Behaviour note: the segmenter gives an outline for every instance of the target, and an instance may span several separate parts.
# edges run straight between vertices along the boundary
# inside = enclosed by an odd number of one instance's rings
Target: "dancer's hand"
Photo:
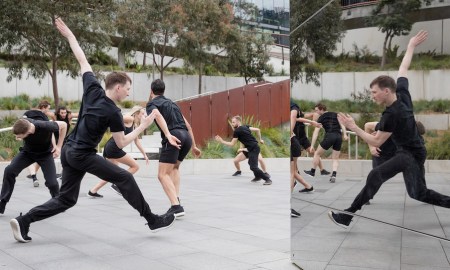
[[[198,147],[194,147],[191,149],[193,154],[194,154],[194,157],[198,157],[196,158],[200,157],[202,152],[201,151]]]
[[[264,144],[264,140],[262,138],[260,141],[261,144]]]
[[[58,158],[60,156],[61,150],[58,146],[54,146],[52,150],[53,158]]]
[[[67,26],[64,22],[60,17],[59,17],[55,19],[55,26],[61,34],[63,36],[67,39],[68,39],[74,35],[70,29]]]
[[[381,152],[381,149],[376,147],[369,147],[370,149],[371,155],[377,157],[379,157]]]
[[[344,132],[343,139],[345,141],[349,140],[348,139],[348,135],[345,133]]]
[[[167,137],[169,143],[173,146],[179,149],[181,148],[181,141],[176,137],[170,134],[171,135]]]
[[[215,140],[221,143],[223,142],[223,139],[218,135],[216,135],[215,138]]]
[[[415,36],[411,38],[409,42],[408,47],[412,47],[414,48],[419,45],[426,40],[428,36],[428,32],[423,30],[420,30]]]
[[[147,166],[149,163],[149,159],[147,155],[145,154],[144,153],[144,158]]]
[[[146,113],[142,114],[140,121],[140,125],[144,125],[144,127],[147,127],[151,125],[154,121],[157,115],[157,113],[153,111],[149,114],[151,115],[147,115]]]
[[[314,147],[312,146],[310,146],[309,151],[310,154],[313,154],[315,151]]]
[[[357,128],[357,126],[354,120],[349,114],[339,113],[337,117],[339,122],[347,128],[351,130],[353,130]]]

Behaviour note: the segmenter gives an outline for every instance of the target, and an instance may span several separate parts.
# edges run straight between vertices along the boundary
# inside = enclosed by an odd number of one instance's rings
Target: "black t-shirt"
[[[120,110],[111,99],[107,97],[104,90],[92,72],[87,72],[83,74],[83,100],[82,109],[79,113],[77,125],[74,131],[68,136],[67,143],[69,144],[74,148],[79,150],[94,151],[101,140],[105,132],[109,127],[111,132],[118,132],[126,130],[123,123],[123,118]]]
[[[294,128],[294,130],[293,130],[296,137],[301,138],[306,138],[305,125],[303,122],[300,122],[296,121]],[[303,119],[304,115],[302,111],[301,111],[299,106],[293,102],[291,102],[290,105],[290,110],[293,111],[293,110],[297,111],[296,119],[297,118],[302,117]]]
[[[37,153],[50,153],[53,147],[51,141],[53,133],[59,130],[59,127],[57,123],[48,121],[34,120],[30,118],[26,118],[30,123],[34,124],[35,128],[34,134],[30,134],[23,140],[24,142],[22,150],[26,152]]]
[[[255,138],[252,134],[249,126],[247,125],[242,125],[235,129],[233,134],[233,138],[236,138],[250,151],[257,146],[258,146],[258,143]]]
[[[390,136],[383,144],[379,147],[381,151],[380,156],[383,157],[392,157],[395,153],[397,149],[397,148]],[[375,131],[378,131],[379,129],[380,123],[377,123],[375,127]]]
[[[397,81],[397,90],[396,88],[397,100],[392,105],[386,108],[382,115],[380,122],[379,130],[392,133],[391,138],[397,147],[411,150],[420,149],[422,150],[424,147],[423,143],[419,135],[413,113],[413,105],[408,88],[408,79],[404,77],[400,77]]]
[[[323,127],[326,133],[337,133],[341,134],[341,127],[337,118],[337,113],[333,112],[324,112],[319,118],[317,122],[322,124]]]
[[[156,97],[147,103],[146,108],[147,114],[151,113],[153,109],[158,109],[161,114],[165,120],[167,124],[169,131],[176,129],[183,129],[187,130],[187,128],[182,114],[180,109],[176,103],[165,97],[161,95]],[[161,136],[164,142],[165,138],[166,140],[165,134],[161,132]],[[159,126],[155,121],[159,130],[161,131],[161,128]]]
[[[30,118],[35,120],[48,121],[49,121],[48,116],[41,111],[39,110],[29,110],[25,112],[23,116],[25,118]]]

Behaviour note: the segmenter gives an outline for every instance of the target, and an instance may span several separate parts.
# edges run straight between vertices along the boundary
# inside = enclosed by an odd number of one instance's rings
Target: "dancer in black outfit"
[[[157,127],[161,130],[161,124],[167,125],[171,133],[175,134],[178,139],[180,144],[176,147],[172,145],[168,144],[168,138],[165,133],[161,133],[162,141],[162,147],[159,160],[158,173],[158,178],[166,194],[170,201],[171,205],[167,212],[178,217],[184,216],[185,212],[183,207],[180,202],[180,177],[179,168],[182,162],[191,149],[195,157],[201,156],[201,151],[197,148],[193,132],[189,123],[182,114],[180,108],[172,101],[164,96],[165,90],[165,84],[162,80],[158,79],[151,83],[151,92],[150,96],[151,100],[147,103],[146,108],[147,113],[151,113],[155,111],[161,113],[156,119]]]
[[[248,152],[248,163],[256,178],[251,182],[255,182],[261,179],[265,181],[263,185],[271,185],[272,182],[268,174],[263,172],[258,166],[258,158],[260,151],[260,149],[257,141],[251,132],[254,131],[258,133],[260,143],[264,143],[263,139],[262,141],[260,130],[257,128],[251,127],[247,125],[242,125],[241,122],[242,121],[240,116],[234,116],[232,119],[232,125],[234,129],[233,138],[231,142],[226,142],[218,135],[214,136],[216,140],[221,143],[228,146],[234,146],[238,140],[247,148]]]
[[[45,184],[50,192],[52,198],[59,194],[59,185],[56,179],[56,169],[54,161],[54,157],[58,157],[60,153],[62,144],[62,139],[54,148],[52,141],[53,133],[57,131],[59,132],[60,139],[65,137],[67,126],[63,121],[52,122],[48,121],[34,120],[30,118],[16,120],[13,128],[13,132],[17,139],[24,141],[23,147],[20,148],[20,152],[14,157],[10,164],[4,170],[3,182],[0,197],[0,214],[4,213],[6,205],[9,201],[13,192],[16,178],[21,171],[30,165],[36,162],[42,169],[45,180]]]
[[[394,156],[372,170],[367,177],[366,184],[346,211],[354,213],[358,210],[377,193],[382,184],[402,171],[408,195],[412,198],[422,202],[444,207],[450,208],[450,197],[446,196],[428,188],[426,184],[424,163],[426,158],[426,149],[417,127],[413,112],[413,105],[406,76],[409,68],[415,47],[427,39],[427,31],[420,31],[417,35],[411,38],[399,69],[397,83],[393,78],[383,75],[374,79],[370,85],[372,96],[376,103],[387,106],[381,117],[379,129],[375,135],[367,133],[357,126],[351,116],[339,113],[339,121],[353,131],[371,146],[380,147],[390,136],[398,149]],[[347,229],[352,219],[352,215],[330,211],[328,215],[334,223]]]
[[[150,230],[155,231],[169,227],[176,218],[172,215],[159,216],[152,213],[139,188],[132,174],[97,155],[96,148],[108,127],[118,147],[123,147],[131,142],[146,128],[151,124],[156,116],[156,112],[141,118],[141,124],[134,131],[125,136],[122,115],[119,108],[115,105],[114,101],[120,101],[128,97],[131,86],[131,80],[124,72],[112,72],[105,79],[106,92],[95,77],[83,51],[79,45],[77,40],[71,31],[59,17],[55,21],[56,27],[63,36],[67,39],[74,54],[80,66],[83,77],[83,96],[77,124],[74,130],[67,139],[61,154],[61,163],[63,168],[62,183],[59,196],[53,198],[42,205],[35,207],[23,216],[21,215],[10,221],[15,239],[20,242],[28,242],[32,240],[28,235],[30,223],[38,221],[59,214],[74,206],[77,202],[80,189],[81,181],[87,172],[116,184],[120,189],[124,198],[147,220]],[[170,143],[177,144],[174,137],[170,136]]]

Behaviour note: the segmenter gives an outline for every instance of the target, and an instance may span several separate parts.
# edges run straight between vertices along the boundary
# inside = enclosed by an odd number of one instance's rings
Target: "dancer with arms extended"
[[[131,173],[115,165],[96,154],[96,148],[108,127],[110,129],[117,145],[122,148],[131,142],[146,128],[151,124],[157,115],[156,111],[141,118],[141,124],[131,133],[124,135],[124,126],[120,109],[113,103],[125,99],[129,94],[131,87],[131,80],[124,72],[112,72],[105,78],[105,91],[94,75],[91,67],[75,36],[60,18],[56,18],[55,24],[60,33],[67,39],[74,54],[80,66],[83,79],[83,93],[82,102],[76,127],[67,139],[61,154],[61,163],[63,168],[62,183],[59,196],[51,199],[42,205],[32,208],[27,214],[18,216],[10,221],[14,237],[18,242],[28,242],[32,240],[28,235],[30,223],[45,219],[63,212],[75,205],[78,199],[82,179],[86,173],[90,173],[102,179],[106,179],[119,187],[123,196],[136,211],[147,220],[150,231],[156,231],[169,227],[174,221],[175,217],[171,215],[165,215],[159,216],[152,213]],[[171,144],[177,145],[176,139],[167,132]]]

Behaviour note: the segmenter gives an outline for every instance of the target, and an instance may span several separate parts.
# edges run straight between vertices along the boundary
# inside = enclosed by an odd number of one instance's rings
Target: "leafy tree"
[[[336,45],[341,39],[343,35],[343,25],[340,19],[341,13],[341,8],[338,1],[334,1],[301,27],[296,29],[305,21],[328,2],[327,0],[319,0],[315,1],[291,1],[291,10],[290,25],[294,32],[291,32],[290,39],[291,52],[290,57],[290,72],[292,81],[296,81],[305,79],[306,83],[312,82],[318,85],[320,84],[318,78],[321,72],[320,68],[316,64],[315,59],[329,55],[336,49]]]
[[[7,82],[11,81],[15,77],[21,79],[23,75],[23,69],[27,70],[29,76],[42,80],[48,72],[52,80],[53,93],[56,106],[59,102],[57,76],[57,71],[65,71],[73,78],[78,75],[79,69],[68,44],[54,27],[54,20],[56,16],[61,16],[74,32],[82,48],[88,54],[101,49],[109,44],[109,39],[105,32],[108,28],[106,22],[111,20],[106,20],[111,14],[115,1],[111,0],[94,1],[90,0],[75,1],[63,0],[46,0],[24,1],[2,0],[0,4],[0,47],[6,53],[13,55],[13,61],[7,63],[8,73]]]
[[[432,0],[406,0],[402,1],[386,0],[380,0],[372,12],[372,16],[367,19],[368,25],[378,26],[379,30],[383,33],[385,33],[385,38],[383,44],[383,48],[381,64],[381,68],[383,68],[387,60],[387,52],[392,50],[391,43],[394,36],[408,35],[412,29],[413,21],[408,15],[408,14],[421,8],[422,3],[429,5]]]
[[[182,30],[183,26],[175,17],[178,13],[183,1],[179,0],[173,0],[169,1],[163,0],[128,0],[122,9],[118,10],[116,25],[119,33],[123,38],[119,46],[123,51],[140,50],[146,52],[152,52],[152,60],[160,74],[160,78],[164,79],[164,70],[172,63],[179,59],[180,54],[176,46],[176,42],[178,38],[177,33]],[[173,57],[167,63],[163,63],[167,56]],[[155,54],[160,55],[160,62],[156,62]]]
[[[182,53],[184,60],[191,65],[196,68],[199,74],[199,84],[198,93],[201,94],[202,82],[201,84],[204,66],[213,62],[215,57],[225,52],[226,42],[231,34],[235,33],[236,25],[232,23],[234,18],[232,5],[229,1],[217,0],[205,0],[201,1],[195,0],[184,0],[176,11],[173,19],[177,20],[176,24],[185,26],[178,32],[177,46]]]

